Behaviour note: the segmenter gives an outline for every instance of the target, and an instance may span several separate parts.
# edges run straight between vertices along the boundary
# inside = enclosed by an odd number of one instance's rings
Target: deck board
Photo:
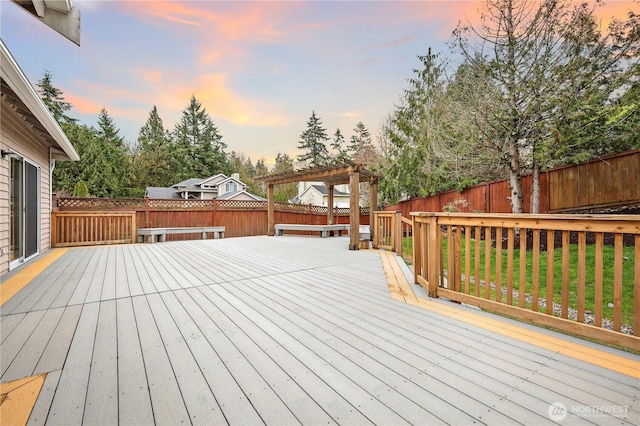
[[[18,326],[26,314],[27,313],[19,313],[21,314],[6,315],[1,317],[0,322],[0,343],[4,342],[11,334],[16,327]]]
[[[27,377],[32,376],[34,370],[64,311],[63,307],[44,311],[44,314],[27,340],[21,348],[19,353],[15,354],[13,362],[5,364],[3,361],[3,370],[1,378],[2,382],[7,382]]]
[[[118,423],[123,424],[135,424],[139,425],[152,423],[153,417],[153,411],[147,385],[147,378],[138,331],[135,325],[137,323],[131,298],[118,299],[116,304],[117,320],[117,340],[119,347],[127,348],[126,352],[120,349],[117,362],[118,398]]]
[[[90,303],[84,305],[74,336],[70,346],[66,361],[55,392],[47,418],[47,422],[57,424],[81,424],[83,420],[88,383],[91,369],[91,362],[100,307],[100,303]]]
[[[190,315],[182,306],[180,301],[175,294],[167,292],[162,294],[168,314],[172,317],[181,333],[183,341],[186,345],[185,349],[190,350],[195,362],[200,370],[204,380],[209,387],[216,400],[216,404],[220,409],[226,421],[233,424],[244,422],[251,424],[260,424],[262,420],[232,376],[226,368],[209,342],[206,335],[200,330],[199,326]],[[204,335],[205,339],[199,336]]]
[[[91,424],[116,424],[118,420],[118,365],[117,361],[118,355],[116,300],[109,300],[100,303],[99,315],[96,327],[96,332],[85,404],[85,410],[82,423]]]
[[[150,308],[146,296],[137,296],[132,299],[145,366],[147,380],[155,421],[170,424],[189,423],[189,414],[186,408],[162,339]]]
[[[560,401],[569,407],[619,407],[625,413],[586,419],[572,412],[562,423],[636,424],[640,414],[640,385],[636,379],[509,336],[391,298],[380,255],[374,250],[348,251],[348,237],[325,238],[289,236],[234,238],[70,249],[2,306],[0,324],[2,381],[34,374],[48,373],[29,424],[176,424],[180,423],[251,424],[550,424],[549,405]],[[640,357],[606,349],[637,363]]]

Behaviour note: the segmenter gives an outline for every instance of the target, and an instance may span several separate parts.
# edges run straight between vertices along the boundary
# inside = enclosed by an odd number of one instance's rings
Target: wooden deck
[[[348,251],[348,237],[326,239],[288,236],[284,237],[253,237],[70,249],[1,307],[1,383],[47,373],[29,420],[29,424],[275,424],[552,424],[566,415],[561,424],[638,424],[640,420],[640,379],[564,355],[558,352],[392,298],[379,252],[372,250]],[[639,357],[584,342],[590,348],[638,364]],[[568,412],[553,410],[562,403]]]

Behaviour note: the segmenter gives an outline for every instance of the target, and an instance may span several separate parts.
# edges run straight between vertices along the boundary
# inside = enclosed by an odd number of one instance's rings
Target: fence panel
[[[80,212],[52,212],[52,247],[65,247],[89,245],[119,244],[136,242],[136,212],[90,212],[82,211]]]
[[[581,165],[554,168],[542,172],[540,178],[540,194],[539,213],[580,213],[618,207],[632,206],[636,208],[640,207],[640,185],[629,184],[640,181],[640,150],[634,150],[593,160]],[[410,213],[415,211],[430,212],[456,211],[461,212],[492,213],[510,213],[512,209],[510,198],[512,193],[507,179],[477,185],[467,188],[460,193],[456,191],[449,191],[429,197],[411,199],[386,207],[387,211],[402,211],[404,217],[410,217]],[[522,180],[525,211],[530,212],[531,176],[524,176]],[[466,204],[455,204],[455,200],[465,200]],[[448,205],[457,208],[451,210]]]

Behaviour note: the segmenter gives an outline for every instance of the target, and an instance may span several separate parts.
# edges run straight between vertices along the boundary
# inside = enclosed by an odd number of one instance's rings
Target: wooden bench
[[[156,239],[161,242],[166,241],[166,235],[171,234],[179,234],[200,233],[203,239],[207,239],[207,233],[213,233],[214,239],[224,238],[225,226],[214,226],[212,227],[191,227],[169,228],[137,228],[136,233],[138,242],[144,242],[146,236],[148,242],[152,243],[156,241]]]
[[[284,234],[284,231],[304,231],[319,232],[321,237],[323,238],[327,237],[329,232],[336,230],[341,237],[343,231],[349,231],[351,225],[347,224],[317,225],[295,224],[275,224],[275,235],[280,236]],[[361,240],[369,240],[370,236],[370,230],[368,225],[360,225],[359,230]]]

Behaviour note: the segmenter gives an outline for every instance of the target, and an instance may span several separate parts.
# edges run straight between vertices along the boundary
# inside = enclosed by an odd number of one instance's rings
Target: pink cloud
[[[407,36],[400,39],[395,40],[382,44],[381,44],[370,46],[370,49],[381,49],[400,45],[405,43],[411,40],[411,38],[413,37]]]

